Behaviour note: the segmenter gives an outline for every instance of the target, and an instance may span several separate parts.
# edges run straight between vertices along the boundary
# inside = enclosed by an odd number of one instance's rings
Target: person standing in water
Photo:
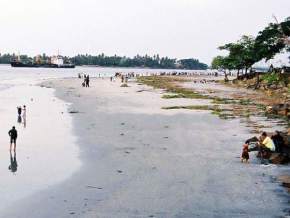
[[[8,134],[10,137],[10,152],[12,148],[12,144],[14,143],[14,151],[16,151],[16,142],[18,134],[17,133],[17,129],[16,131],[15,126],[13,126],[11,130],[9,130]]]
[[[22,119],[23,117],[23,125],[25,129],[26,127],[26,105],[24,105],[23,108]]]
[[[17,109],[18,115],[21,116],[22,110],[21,106],[18,106]]]
[[[22,110],[23,110],[22,116],[24,120],[25,118],[26,120],[26,105],[24,105]]]

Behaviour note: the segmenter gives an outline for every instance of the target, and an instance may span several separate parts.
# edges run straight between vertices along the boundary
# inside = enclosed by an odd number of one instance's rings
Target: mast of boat
[[[17,61],[17,62],[21,62],[21,58],[20,53],[18,50]]]

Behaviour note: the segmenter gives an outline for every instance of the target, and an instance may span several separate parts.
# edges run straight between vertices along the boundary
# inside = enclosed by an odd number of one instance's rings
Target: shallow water
[[[67,104],[64,102],[54,97],[54,91],[51,89],[46,89],[35,86],[18,85],[4,90],[0,91],[0,131],[0,199],[1,199],[0,210],[4,208],[16,200],[20,199],[37,191],[48,187],[70,176],[80,165],[78,158],[78,148],[76,145],[76,140],[71,131],[72,117],[67,113],[60,113],[67,111]],[[13,126],[17,128],[18,136],[16,153],[12,152],[10,157],[8,130]],[[16,106],[26,104],[27,108],[26,116],[18,118]]]

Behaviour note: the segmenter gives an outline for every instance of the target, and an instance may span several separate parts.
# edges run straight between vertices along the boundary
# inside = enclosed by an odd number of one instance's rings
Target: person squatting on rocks
[[[260,137],[260,145],[264,151],[269,152],[274,152],[275,150],[275,145],[272,139],[268,136],[267,135],[266,131],[265,133],[264,131]]]
[[[266,158],[267,157],[272,153],[279,150],[281,151],[281,147],[284,145],[284,141],[282,136],[277,132],[276,133],[273,137],[272,135],[272,139],[268,136],[266,132],[263,132],[259,138],[255,137],[248,139],[243,146],[243,151],[241,156],[241,160],[243,163],[243,160],[247,160],[248,154],[246,153],[253,151],[259,151],[257,156],[260,157]],[[250,148],[249,149],[250,144],[255,144],[255,146]],[[280,148],[275,148],[279,146],[280,144],[281,146]],[[275,145],[277,144],[278,146]]]
[[[279,131],[275,131],[275,134],[270,138],[273,140],[276,150],[276,152],[280,153],[283,152],[283,148],[285,145],[285,144],[284,140]]]

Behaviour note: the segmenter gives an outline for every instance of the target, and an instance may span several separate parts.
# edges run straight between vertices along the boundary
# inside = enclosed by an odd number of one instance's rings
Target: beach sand
[[[120,218],[133,217],[271,217],[284,216],[285,209],[289,208],[286,191],[271,179],[279,172],[279,167],[272,165],[264,166],[258,165],[253,153],[249,164],[241,164],[239,158],[243,141],[250,136],[246,128],[237,120],[222,120],[206,111],[172,110],[164,110],[160,107],[190,104],[205,104],[206,100],[184,99],[161,99],[163,90],[155,90],[149,87],[135,83],[128,83],[129,87],[120,87],[120,81],[112,82],[107,79],[91,79],[91,88],[82,88],[80,79],[67,79],[46,81],[45,86],[55,88],[57,97],[71,104],[69,111],[73,117],[73,130],[78,139],[79,151],[79,157],[82,163],[81,168],[68,179],[63,182],[16,203],[5,211],[0,217],[27,217],[31,218],[42,217],[116,217]]]

